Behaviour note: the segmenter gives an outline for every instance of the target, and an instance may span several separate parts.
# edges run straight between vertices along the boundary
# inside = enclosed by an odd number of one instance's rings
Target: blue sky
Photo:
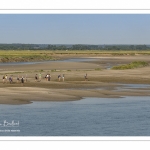
[[[41,44],[150,44],[150,14],[0,14],[0,43],[10,43]]]

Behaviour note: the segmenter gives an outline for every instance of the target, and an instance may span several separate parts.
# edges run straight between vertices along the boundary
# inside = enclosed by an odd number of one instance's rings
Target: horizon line
[[[44,45],[150,45],[150,43],[148,44],[137,44],[133,43],[129,44],[83,44],[79,43],[75,44],[54,44],[50,43],[52,44],[48,43],[50,44],[42,43],[0,43],[1,44],[31,44]]]

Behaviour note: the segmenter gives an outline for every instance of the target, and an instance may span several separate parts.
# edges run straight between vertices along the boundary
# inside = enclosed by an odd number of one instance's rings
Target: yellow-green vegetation
[[[0,51],[0,62],[20,62],[37,61],[50,60],[54,60],[56,59],[52,57],[51,54],[47,53],[45,53],[42,51],[30,51],[24,50],[20,51],[16,50],[17,51],[13,50],[14,51],[10,50],[12,51],[6,51],[2,50],[4,51]]]
[[[129,64],[121,65],[112,67],[112,69],[117,70],[131,69],[142,67],[144,67],[150,65],[146,62],[142,61],[135,61]]]
[[[94,55],[98,56],[107,55],[118,56],[135,55],[150,55],[150,50],[141,51],[137,51],[123,50],[125,51],[117,50],[0,50],[0,62],[17,62],[34,61],[52,60],[56,60],[60,58],[58,57],[70,55],[74,55],[76,57],[83,55],[93,56]]]
[[[56,69],[52,69],[51,72],[56,72]]]
[[[98,68],[95,68],[95,70],[100,71],[102,69]]]

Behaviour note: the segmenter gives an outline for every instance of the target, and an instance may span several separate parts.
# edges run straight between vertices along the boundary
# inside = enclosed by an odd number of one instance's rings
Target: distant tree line
[[[144,45],[89,45],[75,44],[77,45],[73,45],[69,47],[64,45],[59,46],[53,45],[48,45],[47,48],[49,50],[150,50],[150,46]]]
[[[55,44],[57,45],[47,44],[0,44],[0,50],[150,50],[150,45],[86,45],[82,44],[68,45],[63,45]]]

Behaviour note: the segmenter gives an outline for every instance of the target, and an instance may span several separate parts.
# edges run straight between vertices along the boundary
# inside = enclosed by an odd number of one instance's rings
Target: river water
[[[150,136],[150,97],[133,97],[111,98],[85,98],[81,100],[77,101],[57,102],[34,102],[30,104],[22,105],[0,105],[0,136]],[[14,126],[13,123],[17,123]]]

